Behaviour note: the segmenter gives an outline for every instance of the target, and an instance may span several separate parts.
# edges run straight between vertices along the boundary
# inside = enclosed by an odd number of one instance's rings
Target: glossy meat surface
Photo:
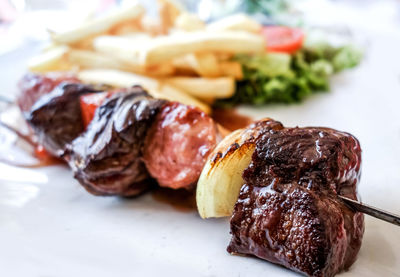
[[[63,155],[66,145],[70,143],[83,132],[84,128],[80,107],[80,96],[98,91],[91,86],[87,85],[63,82],[57,86],[50,92],[41,96],[33,105],[29,111],[24,113],[25,118],[33,130],[38,140],[38,143],[54,156],[59,157]]]
[[[21,79],[18,84],[19,91],[19,95],[17,97],[17,102],[22,112],[28,112],[36,101],[42,96],[50,92],[57,87],[60,83],[64,82],[69,83],[81,83],[76,77],[71,74],[59,73],[54,72],[54,73],[43,74],[39,74],[29,73],[25,75]]]
[[[216,145],[218,133],[215,122],[207,115],[197,108],[185,105],[175,102],[171,102],[164,106],[156,119],[154,124],[150,130],[145,143],[143,159],[152,177],[156,179],[160,186],[176,189],[183,188],[189,189],[193,187],[198,179],[207,157]]]
[[[256,147],[251,163],[243,174],[245,184],[242,188],[231,219],[231,227],[232,239],[228,248],[228,252],[253,255],[284,266],[309,276],[333,276],[338,272],[351,266],[360,248],[364,229],[363,215],[348,208],[337,196],[337,193],[357,200],[356,188],[360,175],[361,151],[358,141],[349,134],[326,128],[282,128],[278,130],[266,126],[264,133],[256,140]]]
[[[79,182],[90,192],[97,195],[109,195],[132,196],[139,194],[150,185],[148,173],[141,158],[143,144],[148,130],[165,101],[152,98],[141,87],[137,86],[114,94],[103,103],[96,111],[93,119],[83,134],[74,140],[69,148],[65,157]]]

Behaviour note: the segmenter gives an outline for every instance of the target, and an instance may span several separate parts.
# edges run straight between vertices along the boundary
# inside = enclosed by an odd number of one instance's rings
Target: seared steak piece
[[[41,96],[33,105],[29,111],[24,113],[25,118],[33,130],[38,140],[38,143],[54,156],[59,157],[63,155],[66,145],[71,142],[83,132],[84,128],[79,101],[81,95],[97,92],[99,91],[91,86],[77,83],[68,83],[62,82],[50,92]]]
[[[150,185],[149,176],[142,160],[142,150],[145,137],[157,114],[166,101],[152,98],[141,87],[137,86],[127,90],[116,93],[104,101],[102,105],[96,109],[95,116],[83,134],[74,140],[68,148],[65,157],[79,182],[91,193],[98,195],[109,195],[134,196],[144,191]]]
[[[76,77],[71,74],[62,73],[54,72],[55,73],[39,74],[29,73],[23,76],[23,78],[18,82],[19,94],[17,97],[17,103],[20,108],[22,112],[28,112],[36,101],[42,96],[49,93],[58,86],[61,82],[72,83],[81,83]]]
[[[351,210],[338,198],[338,194],[357,200],[356,188],[360,175],[361,153],[359,142],[352,135],[327,128],[271,128],[267,125],[256,141],[256,148],[249,166],[243,173],[245,184],[242,188],[231,219],[231,227],[232,239],[228,247],[228,252],[253,255],[310,276],[332,276],[353,264],[359,251],[364,230],[364,221],[363,214]]]
[[[182,188],[189,189],[194,188],[202,170],[208,155],[213,150],[217,143],[218,133],[216,125],[211,117],[195,107],[185,105],[175,102],[170,102],[164,106],[158,115],[146,138],[144,150],[144,162],[152,177],[156,179],[160,186],[176,189]]]

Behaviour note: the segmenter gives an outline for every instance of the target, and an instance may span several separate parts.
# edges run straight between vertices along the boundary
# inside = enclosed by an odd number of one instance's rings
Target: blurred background
[[[298,0],[294,1],[286,0],[266,0],[262,1],[248,0],[203,0],[199,1],[193,0],[177,0],[190,11],[197,14],[201,19],[208,21],[240,11],[249,13],[264,23],[282,23],[286,25],[293,25],[324,26],[342,31],[347,28],[354,30],[360,29],[378,31],[384,33],[392,33],[398,35],[400,31],[400,0]],[[89,0],[85,1],[71,0],[0,0],[0,54],[13,50],[25,43],[45,40],[48,36],[48,30],[61,30],[78,24],[86,18],[105,11],[116,5],[125,5],[133,1],[103,0]],[[151,15],[156,16],[156,0],[148,1],[138,1],[143,4]]]

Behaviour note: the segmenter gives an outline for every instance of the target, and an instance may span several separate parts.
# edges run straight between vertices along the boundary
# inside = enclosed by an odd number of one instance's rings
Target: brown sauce
[[[184,212],[192,212],[196,210],[195,190],[193,191],[189,191],[184,189],[172,190],[174,189],[164,188],[159,187],[151,192],[153,199],[157,201],[162,203],[167,204],[177,211]]]
[[[245,127],[254,121],[252,118],[238,113],[235,109],[214,109],[212,114],[212,118],[219,124],[229,131],[233,131]]]

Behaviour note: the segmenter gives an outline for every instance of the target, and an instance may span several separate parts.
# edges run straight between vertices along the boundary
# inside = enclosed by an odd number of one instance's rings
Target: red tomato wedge
[[[282,26],[266,26],[262,28],[261,33],[265,38],[266,42],[266,48],[268,51],[275,52],[293,53],[302,47],[304,39],[304,34],[302,30],[297,28],[293,28]]]
[[[84,95],[80,97],[80,104],[83,121],[85,128],[87,127],[92,120],[95,114],[95,111],[110,94],[109,92],[104,92],[102,93],[93,93]]]

